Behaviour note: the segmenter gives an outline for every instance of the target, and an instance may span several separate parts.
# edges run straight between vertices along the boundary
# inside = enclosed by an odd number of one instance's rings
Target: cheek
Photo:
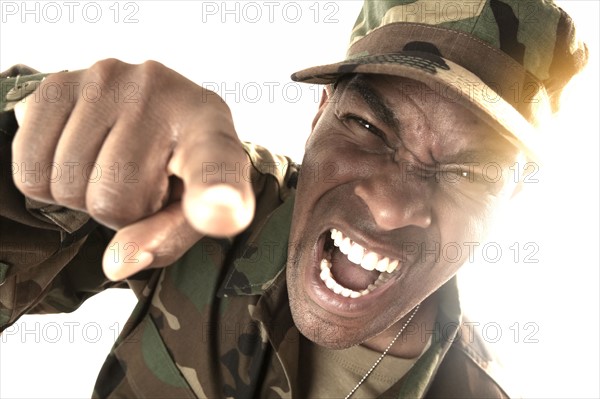
[[[304,196],[318,197],[325,192],[350,181],[360,174],[360,169],[352,150],[346,146],[340,145],[332,135],[323,139],[319,139],[312,142],[312,145],[307,148],[303,162],[298,184],[298,193]]]
[[[307,147],[302,166],[302,178],[308,184],[330,188],[354,181],[366,179],[389,162],[389,158],[381,154],[367,151],[365,147],[344,134],[334,129],[315,135]]]
[[[472,259],[476,249],[482,245],[488,228],[491,221],[491,216],[490,207],[485,204],[480,204],[471,207],[463,205],[464,206],[448,206],[438,213],[438,222],[440,238],[439,246],[440,256],[440,265],[444,270],[444,274],[450,274],[456,272],[464,263],[468,262]]]

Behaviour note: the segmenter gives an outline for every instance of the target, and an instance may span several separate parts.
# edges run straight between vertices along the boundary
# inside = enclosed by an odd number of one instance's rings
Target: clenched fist
[[[127,64],[111,58],[97,63],[87,70],[50,74],[32,95],[14,108],[20,127],[13,141],[13,161],[24,170],[44,169],[50,178],[40,179],[25,174],[23,178],[15,178],[15,184],[27,197],[86,212],[99,223],[117,230],[112,243],[134,242],[139,248],[136,257],[137,263],[115,262],[109,250],[105,253],[103,264],[106,275],[113,280],[122,279],[144,268],[165,266],[178,258],[203,235],[230,236],[242,231],[253,219],[255,198],[249,182],[227,173],[219,173],[215,168],[235,169],[235,164],[249,162],[236,133],[229,108],[218,95],[197,85],[159,63],[150,61],[139,65]]]

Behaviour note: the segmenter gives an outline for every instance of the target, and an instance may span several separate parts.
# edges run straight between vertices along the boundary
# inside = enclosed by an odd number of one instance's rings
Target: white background
[[[20,62],[45,72],[86,68],[101,58],[114,57],[134,64],[154,58],[196,82],[216,88],[231,106],[240,138],[266,145],[299,161],[317,103],[317,88],[290,83],[289,74],[301,68],[342,59],[351,28],[361,5],[359,1],[324,1],[235,3],[183,1],[85,2],[18,2],[2,1],[0,36],[0,71]],[[599,6],[597,1],[563,1],[559,3],[573,15],[593,54],[589,70],[576,80],[565,97],[563,111],[548,135],[549,162],[537,172],[538,183],[530,184],[501,219],[487,246],[489,251],[475,250],[476,261],[465,266],[460,276],[465,309],[503,359],[510,378],[524,397],[599,397],[598,376],[598,307],[598,181],[598,22]],[[26,316],[0,338],[0,398],[88,398],[100,365],[134,304],[131,293],[109,291],[88,301],[81,309],[70,315]],[[238,12],[224,14],[225,7]],[[24,15],[24,7],[34,12]]]

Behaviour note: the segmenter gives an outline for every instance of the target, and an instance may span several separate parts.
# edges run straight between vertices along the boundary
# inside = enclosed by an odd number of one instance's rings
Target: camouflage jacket
[[[35,202],[23,197],[15,188],[11,177],[10,146],[16,127],[13,112],[1,112],[0,119],[1,202],[0,207],[0,331],[4,330],[25,313],[69,312],[75,309],[87,298],[108,287],[129,287],[136,293],[138,303],[102,368],[92,395],[97,398],[299,398],[297,374],[299,334],[293,323],[289,309],[285,276],[289,230],[299,167],[286,158],[274,155],[260,146],[244,145],[251,160],[251,177],[257,200],[256,218],[244,233],[232,239],[203,238],[172,266],[142,272],[121,283],[111,283],[103,276],[100,261],[112,232],[92,221],[84,214]],[[508,397],[488,373],[494,363],[479,337],[461,320],[455,279],[441,288],[443,298],[429,348],[403,378],[379,397],[385,398],[450,397]],[[348,387],[340,387],[340,398],[347,393]]]

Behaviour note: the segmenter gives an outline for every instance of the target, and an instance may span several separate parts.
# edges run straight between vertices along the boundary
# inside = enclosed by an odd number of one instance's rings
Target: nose
[[[355,185],[354,193],[364,201],[377,225],[382,229],[387,231],[409,226],[414,226],[425,228],[431,225],[432,218],[431,205],[431,193],[427,181],[422,181],[417,177],[401,178],[393,173],[380,173],[376,176],[371,176]]]

